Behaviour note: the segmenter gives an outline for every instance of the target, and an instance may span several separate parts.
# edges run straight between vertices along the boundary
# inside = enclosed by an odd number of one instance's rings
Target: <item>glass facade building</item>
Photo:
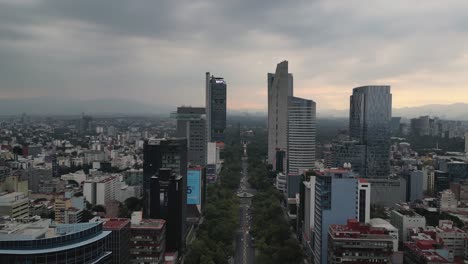
[[[360,176],[371,178],[386,177],[390,176],[390,142],[391,130],[390,125],[391,119],[392,95],[390,92],[390,86],[365,86],[353,88],[353,93],[350,98],[350,119],[349,126],[350,138],[359,142],[359,144],[365,145],[364,162],[364,175]]]
[[[43,235],[39,237],[27,239],[18,239],[14,234],[4,235],[0,235],[0,255],[1,263],[9,264],[17,263],[40,264],[66,264],[91,263],[96,264],[107,263],[111,263],[113,252],[106,250],[106,238],[110,235],[111,231],[103,231],[103,227],[102,222],[97,222],[93,223],[84,223],[69,225],[57,225],[51,233],[55,232],[55,236],[47,237],[49,227],[43,227],[45,231]],[[27,236],[27,230],[25,235]]]
[[[206,116],[207,120],[208,142],[225,142],[226,116],[226,110],[227,87],[226,82],[223,78],[219,77],[210,76],[210,72],[206,72]]]

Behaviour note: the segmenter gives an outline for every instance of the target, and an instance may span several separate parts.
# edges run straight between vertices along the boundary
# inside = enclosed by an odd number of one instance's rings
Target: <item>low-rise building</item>
[[[399,240],[405,242],[409,240],[409,229],[417,227],[426,227],[426,221],[425,217],[418,214],[411,210],[392,210],[390,216],[390,223],[398,229],[399,233]]]
[[[9,193],[4,193],[0,194],[0,216],[7,216],[13,218],[24,218],[29,216],[29,201],[27,197],[24,193],[20,192],[13,192]]]
[[[141,219],[141,212],[134,212],[132,215],[131,225],[130,252],[130,263],[163,263],[164,261],[166,233],[166,221],[161,219]]]
[[[69,264],[88,263],[94,263],[98,264],[111,263],[112,252],[105,250],[106,238],[110,235],[111,231],[103,231],[102,222],[58,225],[51,227],[51,220],[40,219],[40,217],[35,217],[27,221],[5,221],[0,224],[0,258],[2,263],[7,263],[58,264],[65,263]]]
[[[332,264],[339,263],[392,263],[393,249],[393,238],[385,228],[373,227],[369,225],[361,223],[354,219],[348,221],[346,225],[330,225],[329,229],[328,248],[328,263]]]

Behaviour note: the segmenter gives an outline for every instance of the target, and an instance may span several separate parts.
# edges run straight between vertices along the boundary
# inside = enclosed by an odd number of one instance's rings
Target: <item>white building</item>
[[[27,197],[24,193],[18,192],[13,192],[11,193],[6,193],[0,194],[0,217],[4,216],[8,216],[12,218],[23,218],[29,216],[29,201]]]
[[[291,96],[290,95],[288,105],[288,151],[287,155],[288,159],[288,173],[301,174],[305,171],[313,169],[315,161],[315,156],[316,116],[316,103],[313,101]]]
[[[293,95],[293,78],[292,74],[288,73],[288,61],[283,61],[277,65],[275,73],[268,73],[268,155],[268,162],[273,165],[273,170],[279,170],[281,165],[283,171],[286,169],[287,157],[284,157],[287,152],[288,108],[288,97]],[[283,156],[280,161],[278,158],[282,155],[278,152],[284,152]]]
[[[440,220],[439,225],[436,229],[436,240],[444,245],[449,251],[453,252],[454,256],[464,256],[465,246],[465,241],[467,238],[467,232],[461,229],[454,226],[452,221],[448,220]]]
[[[88,202],[92,204],[96,204],[105,205],[108,201],[116,199],[116,185],[118,181],[118,176],[114,175],[108,176],[96,177],[89,179],[84,182],[83,189],[83,194]]]
[[[440,194],[440,210],[445,210],[456,209],[458,206],[458,201],[455,196],[455,194],[450,190],[449,189],[442,191]]]
[[[360,178],[358,184],[358,190],[359,194],[357,198],[358,198],[358,202],[359,206],[357,206],[358,211],[357,214],[359,218],[357,219],[361,222],[369,223],[370,219],[370,212],[371,190],[371,185],[366,179],[362,178]]]
[[[384,228],[387,232],[388,230],[389,235],[392,236],[393,244],[393,251],[396,252],[398,251],[399,237],[398,229],[385,220],[380,218],[372,218],[374,219],[370,219],[369,223],[372,227],[379,228]]]
[[[285,174],[280,172],[280,173],[277,174],[276,179],[275,185],[278,190],[284,194],[288,193],[287,192],[287,179]]]
[[[413,211],[407,210],[402,210],[398,211],[396,210],[392,210],[390,216],[390,222],[393,226],[397,228],[399,232],[399,240],[405,242],[409,240],[409,233],[408,229],[413,228],[417,228],[421,227],[422,228],[426,226],[426,221],[425,217],[418,214]]]

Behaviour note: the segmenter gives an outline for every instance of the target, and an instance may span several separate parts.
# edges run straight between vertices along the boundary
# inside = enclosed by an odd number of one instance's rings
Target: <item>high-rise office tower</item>
[[[176,116],[177,120],[177,125],[176,136],[182,138],[187,138],[188,158],[188,163],[193,166],[198,165],[204,166],[206,164],[207,154],[207,141],[206,120],[205,107],[178,107]]]
[[[295,97],[289,97],[288,116],[288,173],[301,174],[305,171],[313,168],[315,160],[315,147],[316,125],[316,105],[314,101]]]
[[[314,212],[314,253],[314,263],[318,263],[327,264],[327,259],[328,237],[329,226],[333,224],[346,224],[348,219],[356,219],[360,222],[364,223],[370,219],[370,196],[371,186],[366,180],[357,178],[352,171],[339,169],[330,169],[322,172],[316,172],[315,183],[315,203],[313,208]]]
[[[143,163],[143,184],[144,218],[151,216],[149,199],[151,187],[150,181],[152,177],[158,174],[161,168],[167,168],[172,169],[172,172],[182,177],[185,187],[187,184],[187,140],[184,138],[167,138],[159,139],[151,138],[145,141],[143,151],[144,160]]]
[[[276,71],[274,74],[269,72],[267,76],[268,82],[268,162],[273,165],[273,170],[286,171],[287,165],[287,148],[288,140],[287,136],[288,124],[288,101],[289,96],[293,96],[293,78],[292,74],[288,73],[288,61],[283,61],[277,65]]]
[[[364,162],[364,175],[360,176],[371,178],[390,177],[390,172],[389,155],[391,130],[390,125],[391,118],[392,96],[390,92],[390,86],[361,86],[353,89],[353,93],[350,98],[350,120],[349,124],[350,138],[359,142],[359,144],[365,145]]]
[[[206,109],[207,131],[207,136],[208,142],[224,142],[225,138],[224,134],[226,127],[226,110],[227,88],[225,80],[221,77],[210,76],[210,72],[206,72]]]
[[[185,234],[186,218],[186,191],[187,189],[183,179],[180,175],[176,175],[170,168],[161,168],[157,174],[150,179],[151,190],[150,193],[150,219],[162,219],[166,220],[166,245],[167,251],[173,252],[181,250],[183,247],[183,242]]]

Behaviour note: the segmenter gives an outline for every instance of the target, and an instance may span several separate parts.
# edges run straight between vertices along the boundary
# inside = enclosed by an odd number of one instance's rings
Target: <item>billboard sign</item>
[[[188,170],[187,175],[187,204],[196,205],[200,205],[201,203],[201,171],[199,170]]]

